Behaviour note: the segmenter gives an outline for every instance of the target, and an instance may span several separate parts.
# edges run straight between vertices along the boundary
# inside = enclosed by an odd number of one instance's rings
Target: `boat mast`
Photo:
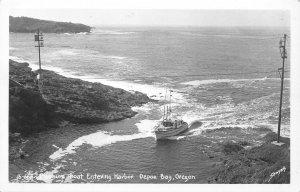
[[[164,122],[165,118],[165,105],[164,107],[163,120]]]
[[[171,95],[172,97],[171,93],[174,91],[170,90],[170,108],[169,106],[170,110],[170,114],[171,112]]]
[[[171,113],[171,97],[172,95],[170,94],[174,91],[170,90],[169,98],[170,96],[169,102],[169,106],[168,103],[165,107],[164,105],[164,111],[163,120],[167,120],[169,117]],[[166,88],[165,101],[167,101],[167,90]]]
[[[168,105],[166,108],[166,113],[164,110],[165,120],[167,120],[168,116]],[[165,101],[167,101],[167,89],[166,87]],[[164,109],[165,111],[165,107],[164,105]]]

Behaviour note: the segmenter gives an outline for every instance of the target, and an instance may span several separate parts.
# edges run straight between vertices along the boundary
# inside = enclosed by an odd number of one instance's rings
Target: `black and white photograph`
[[[291,187],[297,176],[293,177],[294,168],[291,156],[298,159],[297,141],[290,149],[292,140],[300,137],[292,132],[298,127],[292,122],[298,110],[293,110],[295,98],[299,93],[294,88],[292,74],[299,68],[293,68],[295,52],[293,45],[294,17],[295,11],[291,9],[247,9],[243,8],[201,9],[201,2],[198,8],[129,8],[114,8],[90,7],[75,8],[69,7],[25,7],[8,4],[8,0],[5,11],[7,46],[4,50],[7,54],[1,67],[7,69],[4,75],[6,87],[0,87],[7,99],[7,105],[1,108],[7,113],[0,117],[8,122],[1,125],[1,136],[7,140],[6,153],[0,157],[6,159],[7,165],[3,164],[7,170],[6,181],[9,186],[39,184],[60,184],[80,186],[97,187],[119,184],[160,184],[153,187],[168,185],[172,189],[182,185],[188,189],[189,184],[206,184],[222,189],[220,184],[286,184],[278,186],[290,187],[287,191],[300,191],[299,187]],[[267,185],[279,190],[275,185]],[[43,185],[37,186],[42,191]]]

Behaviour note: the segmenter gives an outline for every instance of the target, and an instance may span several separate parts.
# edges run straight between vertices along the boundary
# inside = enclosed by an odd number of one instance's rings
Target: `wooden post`
[[[286,39],[287,35],[285,33],[282,41],[282,38],[280,41],[280,47],[279,47],[281,52],[281,56],[283,60],[282,62],[281,75],[281,84],[280,101],[279,109],[278,126],[278,130],[277,143],[281,142],[280,141],[280,137],[281,121],[281,116],[282,102],[283,92],[284,76],[284,69],[285,59],[287,58],[286,47]]]
[[[40,47],[43,47],[44,46],[43,41],[43,35],[40,31],[38,28],[37,34],[35,36],[35,41],[38,43],[37,46],[34,47],[38,47],[39,59],[39,76],[41,79],[41,68],[42,70],[41,65],[41,60]]]

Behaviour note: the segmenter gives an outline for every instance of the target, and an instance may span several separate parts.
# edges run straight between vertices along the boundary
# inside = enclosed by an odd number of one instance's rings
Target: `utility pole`
[[[281,119],[281,114],[282,102],[283,92],[284,74],[284,68],[285,60],[287,57],[286,44],[286,40],[287,36],[288,35],[284,34],[283,38],[280,39],[279,46],[280,51],[282,60],[282,68],[280,68],[278,69],[281,79],[281,84],[280,101],[279,111],[278,124],[278,132],[277,143],[280,143],[280,137]],[[280,73],[281,70],[281,75]]]
[[[42,78],[41,77],[41,60],[40,51],[40,47],[44,47],[44,42],[43,35],[38,28],[38,31],[36,35],[35,36],[35,42],[37,42],[37,45],[34,47],[38,47],[39,59],[39,74],[38,79]]]

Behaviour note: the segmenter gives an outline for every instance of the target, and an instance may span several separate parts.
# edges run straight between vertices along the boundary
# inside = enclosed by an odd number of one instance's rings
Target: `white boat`
[[[171,92],[173,91],[170,91],[170,102],[169,106],[164,107],[164,114],[162,119],[155,128],[155,132],[156,138],[157,140],[164,139],[169,138],[167,137],[175,136],[183,132],[188,129],[188,124],[181,119],[173,115],[172,116],[171,103]]]

